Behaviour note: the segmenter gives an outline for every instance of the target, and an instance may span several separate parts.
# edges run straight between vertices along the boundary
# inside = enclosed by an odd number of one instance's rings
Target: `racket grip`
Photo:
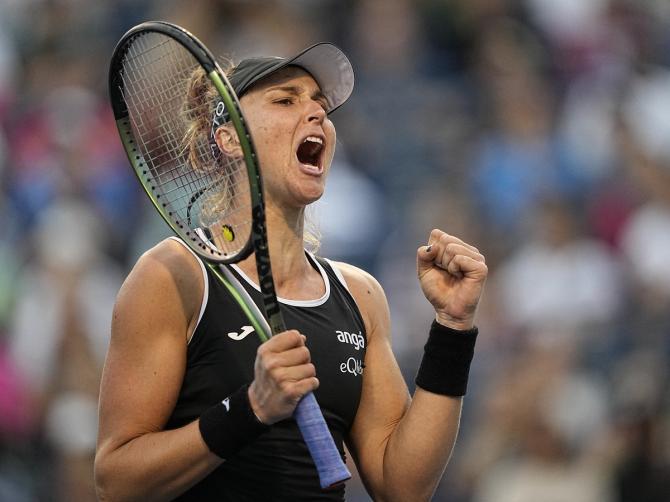
[[[295,410],[294,416],[304,440],[307,445],[318,472],[322,489],[332,488],[352,477],[343,461],[331,435],[320,408],[313,393],[309,393],[302,398]]]

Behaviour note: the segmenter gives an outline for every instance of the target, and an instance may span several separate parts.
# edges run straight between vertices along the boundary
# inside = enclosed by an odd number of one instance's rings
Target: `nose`
[[[327,114],[322,105],[316,101],[310,100],[308,107],[307,116],[307,122],[313,122],[322,123],[325,119]]]

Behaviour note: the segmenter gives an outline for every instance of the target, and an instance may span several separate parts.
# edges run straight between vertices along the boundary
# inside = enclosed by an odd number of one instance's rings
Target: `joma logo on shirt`
[[[365,347],[365,340],[361,333],[351,333],[344,331],[336,330],[337,338],[339,342],[344,343],[350,344],[354,346],[355,350],[361,349]]]

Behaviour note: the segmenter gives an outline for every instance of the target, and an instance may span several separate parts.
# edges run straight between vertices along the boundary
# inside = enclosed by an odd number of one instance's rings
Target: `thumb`
[[[417,268],[420,276],[423,271],[424,271],[433,267],[435,259],[438,253],[437,246],[430,244],[431,245],[423,246],[419,247],[417,251]]]

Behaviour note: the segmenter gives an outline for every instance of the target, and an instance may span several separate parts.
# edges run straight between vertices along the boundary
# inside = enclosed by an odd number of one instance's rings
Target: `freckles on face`
[[[259,84],[241,98],[242,110],[249,126],[265,180],[273,183],[286,185],[285,189],[299,193],[300,199],[318,199],[323,191],[326,176],[333,158],[336,140],[335,129],[325,111],[326,102],[317,84],[311,76],[304,71],[294,67],[288,67]]]
[[[282,129],[278,127],[272,116],[262,112],[262,107],[247,107],[248,112],[243,110],[249,126],[265,185],[272,179],[282,180],[288,170],[290,157],[292,153],[290,139],[286,133],[282,133]]]

